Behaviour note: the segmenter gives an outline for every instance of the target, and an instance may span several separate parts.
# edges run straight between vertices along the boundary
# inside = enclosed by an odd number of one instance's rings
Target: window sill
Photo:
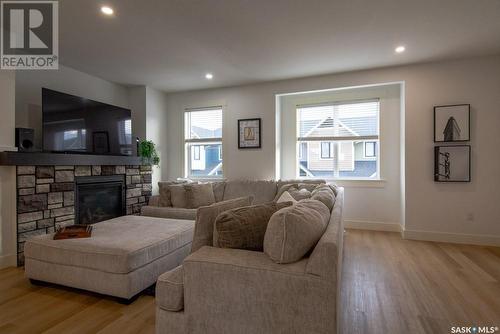
[[[347,188],[385,188],[387,181],[383,179],[327,179],[326,182],[331,182],[339,186]]]

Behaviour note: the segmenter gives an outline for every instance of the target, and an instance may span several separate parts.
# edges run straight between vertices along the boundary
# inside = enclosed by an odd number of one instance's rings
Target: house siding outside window
[[[379,100],[367,100],[316,105],[297,106],[297,140],[299,149],[306,142],[308,149],[308,157],[300,156],[297,162],[297,176],[305,178],[351,179],[374,179],[379,177],[378,162],[379,118]],[[367,153],[373,155],[367,157]]]

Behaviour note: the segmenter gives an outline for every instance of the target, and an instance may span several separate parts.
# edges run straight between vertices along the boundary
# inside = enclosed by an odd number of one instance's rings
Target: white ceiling
[[[487,54],[500,53],[500,0],[179,0],[175,1],[165,0],[60,0],[60,59],[63,64],[114,82],[130,85],[147,85],[166,91],[175,91],[227,86],[369,68]],[[106,17],[98,11],[103,3],[115,9],[115,17]],[[406,45],[407,52],[395,55],[394,48],[400,44]],[[214,78],[211,82],[204,78],[205,72],[213,72]]]

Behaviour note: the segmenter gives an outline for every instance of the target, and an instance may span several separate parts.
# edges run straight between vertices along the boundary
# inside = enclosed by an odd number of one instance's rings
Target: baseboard
[[[399,223],[392,223],[372,221],[350,220],[344,220],[344,224],[345,228],[353,229],[370,230],[378,231],[401,232],[401,227]]]
[[[0,269],[6,268],[9,267],[13,267],[17,266],[17,256],[14,254],[10,255],[8,255],[0,256]]]
[[[478,245],[489,246],[500,246],[500,237],[497,236],[485,235],[461,234],[457,233],[435,232],[427,231],[403,230],[402,235],[404,239],[418,240],[427,241],[442,242],[464,244]]]

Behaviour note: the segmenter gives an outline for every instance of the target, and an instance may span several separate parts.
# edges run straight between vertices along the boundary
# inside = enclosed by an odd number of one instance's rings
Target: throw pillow
[[[277,200],[281,196],[284,191],[289,191],[289,193],[292,188],[294,188],[298,190],[306,189],[307,191],[311,192],[320,184],[324,183],[324,181],[319,181],[315,183],[309,182],[308,183],[302,182],[288,183],[284,184],[279,188],[276,197],[275,195],[275,200]],[[303,180],[306,181],[316,181],[314,180]]]
[[[160,198],[159,205],[162,206],[172,206],[172,201],[169,186],[176,184],[182,184],[187,182],[185,181],[162,181],[158,182],[158,187],[160,194]]]
[[[272,202],[268,203],[243,207],[222,212],[217,218],[214,225],[213,244],[215,247],[224,248],[243,249],[257,251],[263,251],[263,246],[264,236],[266,232],[267,225],[271,216],[277,211],[293,204],[292,202],[288,202],[280,203]]]
[[[278,199],[276,202],[278,203],[287,202],[297,203],[297,200],[296,200],[292,197],[288,191],[285,191]]]
[[[186,207],[189,208],[198,208],[198,207],[210,205],[215,203],[215,198],[213,188],[211,183],[205,183],[201,184],[188,184],[184,185],[184,187],[186,198]]]
[[[299,201],[305,199],[309,199],[311,196],[311,192],[308,190],[304,188],[300,189],[293,187],[291,187],[288,191],[291,196],[296,200]]]
[[[204,206],[197,209],[194,233],[191,251],[192,253],[204,246],[213,246],[213,238],[214,224],[217,217],[221,212],[240,207],[248,206],[252,204],[253,198],[251,197],[243,197],[220,202],[219,202],[209,206]]]
[[[321,202],[327,206],[330,211],[332,210],[335,203],[335,199],[336,199],[334,191],[333,191],[329,185],[320,185],[313,190],[311,197],[311,199],[317,200]]]
[[[181,208],[187,208],[186,190],[185,189],[184,184],[172,184],[168,186],[168,190],[170,193],[172,206],[174,207]]]
[[[297,261],[303,258],[316,244],[323,234],[328,224],[330,217],[330,213],[327,207],[323,203],[316,200],[307,199],[299,202],[295,205],[282,209],[274,213],[269,221],[265,234],[263,248],[265,253],[276,263],[289,263]]]

